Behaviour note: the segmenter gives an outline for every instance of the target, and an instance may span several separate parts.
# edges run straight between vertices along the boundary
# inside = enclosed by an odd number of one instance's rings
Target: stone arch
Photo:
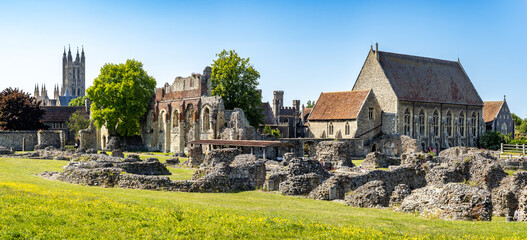
[[[175,128],[179,126],[179,111],[176,109],[174,109],[172,113],[172,127]]]
[[[202,131],[205,132],[211,129],[210,112],[210,108],[209,106],[205,106],[202,108],[201,119],[201,123]]]
[[[158,131],[161,132],[166,132],[167,128],[166,123],[166,115],[167,115],[165,110],[164,109],[160,111],[158,118]]]

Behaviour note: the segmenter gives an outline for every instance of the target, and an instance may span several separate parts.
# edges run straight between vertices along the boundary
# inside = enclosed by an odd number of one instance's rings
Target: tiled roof
[[[271,125],[276,124],[276,122],[273,114],[272,109],[269,103],[270,102],[266,102],[262,103],[262,108],[265,110],[263,111],[264,117],[264,125]]]
[[[80,111],[88,116],[88,115],[85,110],[85,107],[81,106],[80,107],[60,106],[45,106],[44,108],[46,111],[42,118],[43,123],[44,122],[64,122],[68,121],[70,116],[75,112],[80,110]]]
[[[505,101],[488,101],[484,102],[483,114],[483,118],[485,122],[490,122],[494,120],[497,116],[504,102]]]
[[[334,92],[322,93],[316,103],[316,104],[309,117],[308,120],[328,120],[351,119],[356,119],[358,114],[370,91],[371,90],[357,90],[353,91],[339,92]]]
[[[233,140],[213,139],[209,139],[207,140],[197,140],[189,142],[190,144],[211,145],[232,146],[239,146],[260,147],[271,147],[288,146],[292,146],[292,144],[287,142],[275,141],[252,140]]]
[[[304,113],[303,111],[304,116],[303,114],[303,119],[306,120],[306,118],[311,112],[313,108],[304,108]]]
[[[383,70],[399,100],[410,101],[472,105],[483,106],[483,102],[475,88],[459,62],[436,59],[392,53],[379,51],[379,60]]]

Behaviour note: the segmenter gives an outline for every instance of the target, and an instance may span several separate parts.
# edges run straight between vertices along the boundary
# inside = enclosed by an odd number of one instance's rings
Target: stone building
[[[443,149],[455,146],[476,146],[477,139],[485,130],[483,119],[483,102],[459,61],[451,61],[378,51],[377,43],[375,50],[371,48],[352,90],[372,90],[376,97],[381,111],[381,132],[385,134],[404,134],[416,139],[424,149],[432,148]]]
[[[510,111],[507,104],[505,97],[503,101],[484,101],[483,117],[487,131],[488,130],[498,131],[505,135],[510,134],[513,139],[514,137],[514,122]]]
[[[381,113],[380,106],[372,90],[356,90],[354,91],[321,93],[308,119],[309,137],[314,138],[358,138],[371,140],[376,135],[380,132],[381,120]]]
[[[74,61],[72,57],[71,50],[70,48],[67,55],[64,47],[64,51],[62,61],[62,69],[63,75],[61,88],[57,85],[54,86],[54,91],[53,98],[48,97],[46,86],[44,84],[40,89],[38,85],[35,86],[34,95],[37,101],[41,101],[44,106],[68,106],[70,101],[78,97],[85,96],[85,55],[83,47],[80,55],[78,50]]]
[[[260,128],[260,133],[265,126],[269,126],[273,129],[279,129],[283,138],[292,138],[303,137],[305,136],[304,123],[300,106],[300,100],[293,100],[291,107],[284,106],[283,95],[284,97],[284,91],[273,91],[273,99],[272,106],[267,102],[262,103],[262,107],[264,110],[264,124]]]
[[[79,112],[88,118],[89,118],[89,107],[85,106],[74,107],[72,106],[44,106],[45,112],[41,120],[43,123],[49,127],[49,130],[62,130],[65,134],[65,138],[66,144],[70,145],[74,145],[75,136],[75,132],[69,131],[67,123],[71,115],[76,112]]]
[[[221,97],[211,96],[211,67],[206,67],[202,74],[194,74],[188,77],[176,77],[171,85],[166,83],[164,87],[156,89],[155,96],[144,119],[141,135],[146,148],[155,151],[182,153],[188,153],[188,143],[195,140],[217,139],[234,140],[257,139],[259,136],[244,116],[244,112],[240,109],[226,110]],[[108,136],[102,135],[101,142],[105,142]]]

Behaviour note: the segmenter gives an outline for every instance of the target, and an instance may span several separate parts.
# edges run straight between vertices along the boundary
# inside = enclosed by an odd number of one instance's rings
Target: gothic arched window
[[[465,116],[463,111],[461,111],[459,117],[459,130],[460,134],[462,137],[466,135],[464,133],[465,127]]]
[[[346,122],[345,129],[345,135],[350,135],[350,126],[348,122]]]
[[[204,108],[202,116],[202,130],[205,131],[209,130],[210,128],[210,115],[209,108],[207,107],[205,108]]]
[[[334,131],[333,126],[333,125],[330,121],[328,128],[328,135],[333,135],[333,129]]]
[[[405,135],[410,136],[410,113],[408,108],[406,108],[404,115],[404,120],[403,131]]]
[[[172,116],[172,126],[174,127],[178,127],[179,125],[179,112],[176,110],[174,110]]]
[[[439,136],[439,117],[438,112],[436,109],[433,114],[433,132],[434,136]]]

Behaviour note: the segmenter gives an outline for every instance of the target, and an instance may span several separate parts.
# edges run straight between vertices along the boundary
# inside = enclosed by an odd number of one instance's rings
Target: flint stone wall
[[[316,151],[316,159],[331,166],[328,168],[337,168],[343,166],[352,167],[354,166],[351,160],[352,158],[352,154],[350,146],[347,142],[339,141],[324,141],[317,144]]]
[[[392,165],[400,165],[400,158],[392,157],[390,157],[382,153],[378,152],[371,152],[366,156],[365,160],[361,163],[361,167],[370,168],[387,168]]]
[[[418,153],[423,151],[420,145],[417,140],[405,135],[400,135],[397,134],[393,135],[384,135],[379,138],[374,140],[371,146],[371,151],[378,151],[388,156],[400,156],[405,153]]]
[[[46,130],[39,131],[0,131],[0,146],[14,149],[16,151],[21,151],[24,149],[23,144],[25,140],[25,151],[33,151],[37,145],[41,148],[44,148],[48,146],[52,146],[61,149],[64,145],[65,137],[62,131]]]
[[[484,188],[473,187],[466,184],[458,183],[450,183],[440,187],[432,185],[419,189],[414,190],[411,195],[405,198],[400,206],[400,210],[404,212],[411,213],[417,212],[422,215],[433,218],[438,218],[448,220],[470,220],[491,221],[492,215],[492,211],[491,194]]]

